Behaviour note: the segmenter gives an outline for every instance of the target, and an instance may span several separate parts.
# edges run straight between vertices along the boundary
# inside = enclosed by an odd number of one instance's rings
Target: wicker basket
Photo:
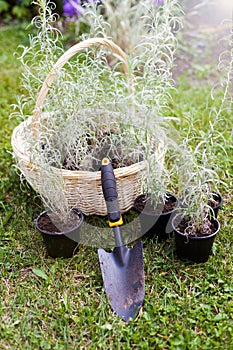
[[[43,180],[37,167],[30,159],[30,155],[27,150],[27,143],[25,139],[24,132],[25,128],[30,128],[34,135],[38,135],[39,122],[42,108],[48,91],[56,76],[58,70],[64,66],[73,55],[93,45],[96,46],[102,45],[108,47],[115,53],[122,64],[126,75],[128,78],[128,70],[126,58],[124,52],[115,44],[110,40],[99,38],[92,38],[84,41],[73,46],[64,53],[57,62],[50,73],[45,80],[39,93],[33,115],[27,120],[23,122],[14,129],[12,136],[12,145],[14,154],[18,162],[20,170],[35,191],[40,192],[40,188]],[[107,213],[105,201],[102,193],[101,180],[101,172],[63,170],[53,167],[52,170],[55,175],[62,173],[64,190],[66,199],[70,208],[77,208],[87,215],[95,214],[98,215],[106,215]],[[117,188],[121,213],[128,211],[132,206],[137,195],[141,193],[140,179],[145,171],[145,162],[140,162],[135,164],[117,169],[114,171],[117,183]]]

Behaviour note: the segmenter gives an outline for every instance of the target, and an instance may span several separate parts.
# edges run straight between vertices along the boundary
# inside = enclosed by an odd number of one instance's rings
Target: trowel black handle
[[[109,219],[109,224],[117,223],[121,224],[121,216],[119,208],[117,191],[116,186],[116,181],[112,165],[109,160],[110,159],[105,158],[102,160],[101,175],[102,188],[104,196],[106,202]]]

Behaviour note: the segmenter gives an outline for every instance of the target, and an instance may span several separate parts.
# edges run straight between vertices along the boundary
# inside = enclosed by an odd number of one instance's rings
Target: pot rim
[[[187,237],[188,239],[195,240],[200,240],[210,238],[214,236],[219,232],[220,228],[220,223],[218,219],[217,218],[213,218],[209,221],[217,223],[217,227],[215,231],[211,234],[210,235],[196,236],[185,235],[185,234],[177,230],[174,224],[175,219],[183,214],[179,213],[174,216],[171,222],[172,227],[174,231],[178,234],[183,237]]]
[[[52,232],[46,231],[40,228],[38,223],[40,218],[44,215],[52,211],[48,210],[46,210],[40,213],[36,219],[35,223],[37,230],[44,234],[50,235],[53,236],[67,235],[71,234],[74,230],[78,229],[82,224],[84,220],[84,216],[82,212],[75,210],[77,209],[72,209],[73,212],[79,216],[80,220],[77,226],[74,226],[71,230],[67,231],[57,232]]]

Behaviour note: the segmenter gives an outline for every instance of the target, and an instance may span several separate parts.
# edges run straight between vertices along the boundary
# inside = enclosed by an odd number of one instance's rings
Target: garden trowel
[[[107,252],[103,249],[99,249],[98,252],[104,285],[105,291],[112,309],[125,321],[135,317],[143,303],[145,291],[144,268],[142,242],[138,241],[132,249],[127,248],[122,241],[120,227],[123,223],[119,208],[117,195],[116,182],[112,166],[110,162],[106,157],[102,161],[101,174],[102,188],[107,207],[109,222],[109,226],[113,228],[115,239],[115,248],[111,253]]]

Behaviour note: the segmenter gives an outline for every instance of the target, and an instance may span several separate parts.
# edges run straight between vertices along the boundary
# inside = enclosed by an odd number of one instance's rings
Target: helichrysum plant
[[[209,113],[209,127],[206,132],[202,131],[197,136],[193,131],[192,119],[187,131],[186,138],[182,140],[182,144],[177,147],[175,160],[177,168],[177,177],[180,197],[184,205],[183,208],[184,214],[189,223],[186,229],[186,233],[190,235],[196,235],[201,232],[208,235],[211,231],[209,218],[214,215],[211,204],[215,202],[215,194],[219,192],[219,188],[227,185],[221,178],[221,157],[226,154],[229,147],[226,143],[222,129],[222,122],[229,128],[232,118],[232,85],[233,67],[232,32],[229,38],[229,49],[223,52],[219,57],[219,69],[221,74],[220,83],[214,86],[211,97],[215,100],[215,93],[218,93],[218,98],[221,94],[221,102],[218,106],[214,104]],[[195,143],[195,147],[191,146]]]
[[[81,19],[90,25],[90,36],[99,36],[112,39],[122,47],[129,56],[129,64],[132,74],[133,88],[133,122],[140,128],[144,130],[141,140],[143,147],[147,171],[144,185],[145,191],[149,192],[153,198],[155,205],[162,200],[164,203],[166,196],[166,189],[168,180],[165,160],[167,145],[170,141],[169,138],[170,132],[169,120],[164,117],[164,111],[167,107],[168,102],[171,90],[174,86],[172,76],[172,70],[174,63],[177,44],[176,34],[182,24],[182,10],[177,0],[167,1],[141,1],[125,0],[120,2],[108,1],[103,0],[99,6],[91,2],[86,6],[86,11]],[[157,143],[157,149],[154,148]]]
[[[102,1],[100,6],[92,2],[87,5],[87,9],[83,16],[86,20],[90,27],[90,33],[86,34],[93,37],[98,36],[111,39],[119,45],[129,56],[129,62],[135,83],[135,101],[141,108],[152,109],[156,107],[158,114],[167,103],[170,90],[173,86],[172,71],[174,63],[177,44],[176,33],[180,28],[182,24],[182,11],[178,1],[174,0],[170,1],[165,0],[161,2],[148,0],[142,1],[125,0],[120,2],[106,1]],[[140,118],[144,123],[148,119],[145,114],[144,119]],[[148,122],[153,122],[153,119]]]
[[[209,234],[210,226],[209,217],[214,215],[211,204],[221,181],[218,174],[218,168],[214,169],[210,161],[210,156],[203,146],[202,142],[198,143],[194,151],[189,144],[184,142],[183,148],[177,149],[176,161],[179,192],[180,199],[182,203],[181,210],[185,218],[189,223],[188,227],[191,228],[189,234],[191,235],[195,235],[200,232],[203,225],[207,228],[206,234]]]

